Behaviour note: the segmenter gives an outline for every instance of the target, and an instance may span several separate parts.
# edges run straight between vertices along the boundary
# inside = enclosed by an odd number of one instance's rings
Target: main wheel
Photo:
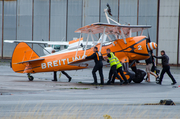
[[[137,73],[135,77],[133,78],[133,82],[137,83],[141,83],[144,79],[144,77],[146,74],[146,72],[140,69],[137,69]]]
[[[30,76],[28,77],[29,81],[33,81],[34,77],[32,76]]]

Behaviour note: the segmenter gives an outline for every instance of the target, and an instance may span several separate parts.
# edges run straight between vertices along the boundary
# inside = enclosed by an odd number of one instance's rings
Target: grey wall
[[[178,35],[179,15],[179,0],[119,0],[15,0],[11,1],[7,0],[4,0],[4,18],[2,15],[2,11],[3,1],[0,1],[0,54],[1,58],[11,57],[14,48],[16,44],[11,44],[3,43],[3,57],[1,53],[2,49],[1,45],[3,40],[7,39],[12,40],[30,40],[37,41],[42,40],[49,41],[59,41],[63,39],[69,41],[73,39],[73,37],[79,37],[79,34],[73,32],[80,27],[96,22],[107,22],[105,18],[104,12],[104,8],[106,8],[106,4],[109,3],[113,15],[112,18],[118,21],[122,24],[141,25],[152,25],[152,28],[148,30],[152,41],[158,41],[158,51],[165,49],[170,56],[170,63],[177,64],[178,55],[177,55],[180,51],[178,51],[178,43],[179,39]],[[43,55],[42,49],[36,45],[30,45],[39,55]],[[160,1],[160,7],[158,12],[158,1]],[[147,30],[142,34],[147,35]],[[4,29],[2,31],[2,24],[4,25]],[[135,36],[136,32],[131,35]],[[2,40],[2,32],[4,36]],[[159,18],[159,24],[157,23]],[[4,22],[2,23],[3,18]],[[169,46],[167,49],[167,45]],[[83,36],[86,37],[86,35]],[[180,57],[179,60],[180,63]]]
[[[179,0],[173,0],[171,1],[167,0],[163,0],[163,3],[161,0],[160,5],[160,6],[159,29],[159,44],[161,44],[158,48],[159,51],[164,50],[166,51],[167,55],[169,55],[171,64],[172,63],[175,64],[177,63],[177,44],[179,39],[178,38],[178,31],[179,13]]]
[[[3,2],[1,0],[0,2],[0,56],[2,56],[2,8],[3,4],[2,6]]]

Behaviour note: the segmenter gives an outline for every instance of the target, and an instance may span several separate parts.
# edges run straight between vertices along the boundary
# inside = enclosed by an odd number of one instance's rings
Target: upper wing
[[[24,42],[28,44],[40,44],[53,45],[69,45],[69,42],[59,41],[60,42],[56,41],[34,41],[20,40],[4,40],[4,42],[9,43],[17,43]]]
[[[131,32],[136,32],[144,30],[148,28],[151,28],[151,25],[119,25],[115,24],[101,23],[93,23],[93,24],[82,27],[76,30],[75,32],[80,33],[87,33],[91,32],[93,34],[103,33],[104,27],[106,27],[106,31],[104,32],[111,34],[115,34],[121,32],[120,30],[122,27],[122,29],[124,33],[125,34],[129,33],[129,32],[131,28]]]

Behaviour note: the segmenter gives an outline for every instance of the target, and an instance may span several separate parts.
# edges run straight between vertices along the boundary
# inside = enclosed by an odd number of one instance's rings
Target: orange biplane
[[[118,23],[109,17],[108,18],[107,12],[110,8],[104,10],[108,21],[108,23],[94,23],[90,25],[85,26],[76,30],[75,32],[80,34],[84,33],[87,34],[86,46],[82,47],[78,47],[81,40],[82,40],[81,35],[78,41],[77,48],[70,50],[65,49],[55,53],[40,57],[24,42],[19,43],[14,50],[12,57],[12,68],[14,72],[21,73],[27,73],[30,81],[32,81],[33,77],[29,75],[32,73],[47,72],[60,71],[71,70],[75,70],[89,68],[93,67],[93,60],[86,60],[82,58],[85,56],[89,56],[94,52],[92,47],[88,49],[87,46],[88,42],[91,38],[93,45],[98,47],[99,51],[104,57],[106,54],[106,49],[109,48],[119,59],[123,63],[124,73],[129,81],[133,80],[134,82],[139,83],[143,80],[145,72],[142,70],[138,70],[135,72],[129,70],[129,65],[132,66],[138,60],[144,60],[149,58],[149,51],[157,48],[157,44],[153,42],[150,42],[146,36],[142,36],[143,30],[152,27],[148,25],[122,25]],[[95,42],[94,37],[98,39],[96,34],[102,33],[102,38],[97,42]],[[139,36],[131,37],[131,33],[141,31],[141,35]],[[114,21],[117,24],[110,24],[110,20]],[[104,60],[104,65],[109,65],[105,62]],[[106,37],[109,41],[105,41]]]

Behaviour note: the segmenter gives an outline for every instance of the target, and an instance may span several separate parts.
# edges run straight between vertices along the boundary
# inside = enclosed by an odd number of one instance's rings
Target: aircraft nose
[[[157,44],[153,42],[151,42],[147,44],[149,50],[153,50],[157,48]]]

